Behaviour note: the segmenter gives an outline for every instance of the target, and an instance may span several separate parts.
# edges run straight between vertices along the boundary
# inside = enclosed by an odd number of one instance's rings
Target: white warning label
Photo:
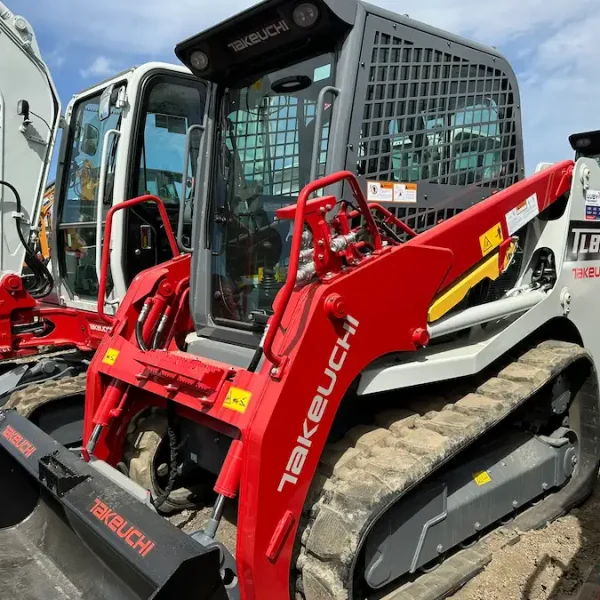
[[[509,235],[513,235],[517,231],[523,227],[539,214],[539,210],[537,194],[534,194],[525,201],[507,213],[506,218],[507,226]]]
[[[379,202],[394,202],[394,187],[392,183],[380,182],[368,182],[368,201]]]
[[[385,202],[408,203],[417,203],[417,184],[410,183],[394,182],[367,181],[367,200],[371,202]]]
[[[398,202],[413,203],[417,203],[417,185],[408,183],[401,183],[397,184],[394,184],[394,201]]]

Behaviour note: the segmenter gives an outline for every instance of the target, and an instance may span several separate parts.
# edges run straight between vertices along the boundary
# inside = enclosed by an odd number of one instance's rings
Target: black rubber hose
[[[38,299],[47,296],[52,290],[54,286],[54,280],[48,268],[38,258],[35,252],[29,245],[23,234],[21,227],[22,219],[18,214],[15,218],[17,233],[22,244],[26,252],[25,262],[34,274],[34,285],[26,288],[33,298]],[[14,195],[17,206],[17,213],[22,213],[22,205],[20,196],[16,188],[12,184],[0,179],[0,185],[7,187]]]
[[[139,347],[143,352],[147,352],[148,348],[145,343],[143,337],[143,325],[140,321],[136,321],[135,330],[136,341]]]
[[[376,219],[376,223],[380,226],[380,231],[381,231],[397,243],[402,244],[402,239],[394,232],[392,228],[388,226],[385,222],[377,220]]]
[[[169,403],[167,410],[167,416],[168,422],[167,433],[169,441],[170,458],[169,467],[169,476],[167,484],[163,491],[153,502],[154,507],[158,510],[163,506],[174,488],[177,475],[177,456],[178,448],[177,439],[174,426],[174,420],[172,403]]]

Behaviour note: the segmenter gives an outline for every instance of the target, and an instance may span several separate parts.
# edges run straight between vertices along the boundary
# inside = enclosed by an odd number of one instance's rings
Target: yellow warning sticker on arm
[[[475,473],[473,474],[473,478],[475,482],[478,486],[482,486],[486,484],[491,482],[492,480],[490,476],[487,471],[480,471],[482,472]]]
[[[112,366],[115,364],[120,354],[120,351],[112,348],[109,348],[105,354],[102,361],[105,364]]]
[[[252,393],[241,388],[231,387],[223,403],[223,407],[242,413],[246,412],[252,396]]]
[[[499,246],[504,240],[501,224],[499,223],[480,236],[479,238],[482,254],[482,256],[485,256]]]

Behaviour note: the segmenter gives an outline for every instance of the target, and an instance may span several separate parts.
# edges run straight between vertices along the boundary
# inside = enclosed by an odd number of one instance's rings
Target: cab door
[[[56,225],[63,303],[80,309],[96,311],[98,296],[98,280],[102,247],[105,218],[110,207],[136,196],[150,194],[160,197],[167,208],[173,229],[177,228],[182,188],[186,199],[191,201],[199,143],[199,130],[194,130],[188,144],[189,149],[185,181],[183,175],[187,133],[190,127],[203,123],[206,84],[196,79],[184,68],[158,63],[147,63],[76,99],[69,114],[68,137],[63,148],[60,199]],[[114,312],[136,274],[172,257],[157,206],[143,203],[132,210],[117,212],[113,223],[110,268],[105,311]]]
[[[56,248],[57,263],[60,273],[60,293],[63,303],[74,307],[92,311],[96,309],[98,290],[98,260],[101,254],[98,232],[102,230],[104,219],[115,198],[114,176],[119,155],[120,140],[125,114],[127,80],[123,79],[73,99],[67,114],[68,123],[61,153],[61,167],[57,190],[58,204],[55,216]]]
[[[149,194],[159,197],[166,207],[173,231],[177,232],[181,201],[183,197],[185,209],[182,246],[191,245],[191,215],[202,126],[204,119],[207,87],[205,83],[184,72],[157,70],[150,73],[143,82],[136,110],[137,116],[129,159],[131,166],[128,175],[127,196],[132,197]],[[172,254],[157,207],[153,204],[142,204],[123,214],[125,234],[121,242],[114,240],[115,257],[121,256],[125,287],[129,285],[134,277],[142,270],[170,259]],[[115,252],[120,246],[120,256]]]

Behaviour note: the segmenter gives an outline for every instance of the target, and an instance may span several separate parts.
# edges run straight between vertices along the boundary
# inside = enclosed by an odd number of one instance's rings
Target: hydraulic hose
[[[147,352],[148,348],[145,343],[143,339],[143,335],[142,330],[143,326],[143,322],[141,323],[137,320],[135,327],[135,335],[137,343],[139,347],[142,352]]]
[[[143,330],[143,326],[145,322],[151,307],[152,301],[151,299],[147,299],[144,303],[137,320],[135,326],[135,335],[136,341],[139,347],[142,352],[147,352],[148,348],[145,343],[144,339]]]
[[[34,250],[30,247],[28,242],[23,234],[21,227],[23,220],[21,216],[22,206],[20,195],[13,185],[3,180],[0,180],[0,185],[7,187],[13,193],[17,205],[17,209],[15,217],[16,227],[18,236],[26,252],[25,262],[34,275],[34,284],[26,287],[27,290],[33,298],[38,299],[45,297],[51,292],[54,286],[54,280],[49,270],[37,256]]]
[[[167,421],[168,419],[167,433],[169,441],[169,450],[170,454],[169,463],[169,477],[166,486],[163,491],[153,502],[154,507],[158,510],[163,506],[174,488],[177,475],[177,459],[178,445],[174,425],[173,410],[172,403],[169,403],[167,407]]]

